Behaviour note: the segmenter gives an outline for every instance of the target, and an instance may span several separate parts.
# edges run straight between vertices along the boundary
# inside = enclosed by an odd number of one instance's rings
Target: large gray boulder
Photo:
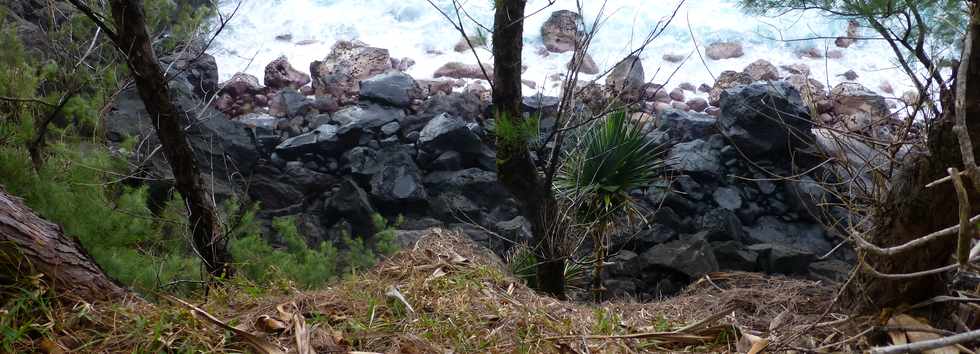
[[[636,56],[630,56],[617,63],[606,79],[606,87],[616,93],[620,93],[630,97],[639,97],[645,80],[644,70],[640,58]]]
[[[312,131],[287,139],[277,146],[275,150],[280,157],[287,159],[295,159],[300,157],[305,154],[319,154],[330,155],[338,153],[343,150],[346,145],[341,140],[338,134],[338,129],[335,125],[327,124],[323,124]]]
[[[396,107],[406,108],[410,106],[414,100],[419,98],[423,95],[421,89],[414,79],[408,74],[398,71],[391,71],[374,76],[360,82],[360,96],[362,100],[367,100]]]
[[[798,91],[785,82],[773,82],[771,83],[759,83],[737,87],[723,91],[720,100],[721,114],[718,120],[721,130],[744,154],[751,158],[761,158],[769,160],[788,160],[790,153],[797,149],[810,147],[814,139],[811,130],[813,125],[808,112],[802,101]]]
[[[743,57],[744,53],[742,44],[738,42],[715,42],[708,45],[705,50],[706,56],[713,60],[720,60]]]
[[[424,202],[429,197],[423,185],[419,169],[416,165],[412,155],[404,149],[392,148],[381,151],[380,170],[372,175],[369,182],[372,197],[379,203],[383,203],[387,206],[396,206]]]
[[[338,127],[337,134],[346,136],[352,134],[358,134],[366,132],[373,132],[385,125],[392,122],[399,122],[405,118],[405,114],[402,109],[386,107],[375,104],[369,104],[365,105],[357,105],[345,107],[333,115],[332,120]]]
[[[704,114],[692,112],[688,112],[672,109],[666,109],[660,116],[660,125],[657,129],[665,131],[673,142],[685,142],[700,138],[704,139],[718,132],[716,121],[714,117]]]
[[[826,233],[819,224],[799,223],[791,223],[783,221],[774,216],[767,215],[759,218],[754,225],[746,228],[747,233],[746,238],[749,243],[769,243],[792,248],[809,255],[821,256],[831,250],[833,246],[826,237]]]
[[[584,35],[584,25],[582,17],[578,13],[567,10],[560,10],[552,13],[541,27],[541,36],[546,49],[550,52],[561,53],[574,50],[577,43],[581,40]]]
[[[633,269],[640,270],[651,266],[671,269],[679,272],[692,279],[696,279],[705,274],[719,270],[719,266],[709,243],[704,238],[690,237],[683,237],[677,240],[657,245],[642,253],[635,262],[637,266]]]
[[[344,178],[327,197],[324,203],[324,217],[330,225],[342,220],[349,221],[354,235],[368,237],[376,233],[376,229],[373,221],[373,215],[377,212],[370,201],[368,194],[352,180]]]
[[[470,129],[467,123],[460,118],[444,113],[437,116],[428,122],[420,132],[418,140],[418,145],[421,150],[431,153],[437,156],[445,151],[455,151],[466,154],[475,154],[480,152],[482,144],[480,137]]]
[[[691,141],[677,144],[672,147],[668,154],[667,160],[667,164],[676,170],[688,173],[701,174],[705,174],[715,176],[720,176],[722,167],[720,154],[717,150],[713,149],[709,143],[700,139],[696,139]]]

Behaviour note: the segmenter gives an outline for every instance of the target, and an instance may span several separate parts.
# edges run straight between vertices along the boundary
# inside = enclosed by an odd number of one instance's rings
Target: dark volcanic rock
[[[308,153],[333,155],[342,151],[345,145],[341,141],[338,135],[338,127],[328,124],[324,124],[312,131],[286,140],[276,147],[276,153],[280,156],[287,159],[294,159]]]
[[[381,150],[382,159],[378,162],[381,166],[380,171],[372,175],[370,180],[371,194],[379,203],[401,205],[423,202],[427,199],[427,194],[422,182],[422,178],[412,155],[404,149],[394,149]]]
[[[717,176],[721,175],[721,159],[718,152],[712,148],[708,143],[701,139],[697,139],[692,141],[677,144],[673,146],[668,155],[668,163],[676,170],[685,172],[707,174]]]
[[[809,147],[813,142],[812,125],[809,115],[803,104],[798,91],[784,82],[761,83],[738,87],[726,90],[721,94],[721,115],[718,120],[723,133],[743,152],[751,158],[780,159],[788,159],[790,152],[797,148]]]
[[[342,109],[334,114],[332,120],[338,125],[338,129],[337,133],[341,135],[358,134],[378,129],[387,124],[393,122],[398,122],[406,118],[403,110],[399,109],[389,108],[374,104],[369,104],[362,106],[349,106]]]
[[[678,240],[658,245],[641,254],[635,262],[637,271],[650,266],[666,268],[678,271],[692,279],[696,279],[705,274],[720,270],[709,243],[702,238],[682,238]]]
[[[390,71],[370,78],[360,82],[360,98],[397,107],[406,108],[410,106],[413,100],[421,97],[421,89],[412,77],[400,71]]]
[[[479,153],[482,143],[480,137],[473,132],[462,119],[443,113],[430,120],[421,131],[418,140],[419,148],[436,156],[446,151],[456,151],[462,153]]]
[[[375,234],[376,230],[373,221],[373,216],[376,212],[370,201],[366,192],[357,185],[354,181],[345,178],[338,185],[335,191],[329,195],[325,202],[324,208],[326,212],[324,216],[326,219],[336,222],[342,219],[347,220],[351,224],[353,235],[368,237]]]

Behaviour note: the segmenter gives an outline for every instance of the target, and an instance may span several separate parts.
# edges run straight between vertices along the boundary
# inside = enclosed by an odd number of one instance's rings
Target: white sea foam
[[[226,79],[239,70],[261,77],[265,64],[281,55],[286,55],[297,69],[306,71],[310,62],[325,57],[334,42],[343,39],[358,39],[371,45],[388,49],[393,57],[410,57],[417,63],[408,72],[416,78],[430,78],[438,67],[449,61],[476,63],[472,53],[457,53],[452,50],[460,37],[443,16],[425,0],[244,0],[238,13],[210,49],[218,63],[221,78]],[[814,78],[832,86],[844,79],[838,75],[852,69],[860,75],[859,81],[875,91],[882,81],[889,81],[898,94],[911,87],[908,78],[892,63],[893,54],[883,41],[861,41],[844,51],[841,59],[800,59],[795,54],[796,48],[809,47],[836,49],[832,38],[843,34],[847,23],[815,12],[783,16],[776,18],[745,15],[732,0],[689,0],[682,5],[665,33],[647,47],[641,56],[648,81],[663,83],[676,70],[671,86],[684,82],[712,84],[711,73],[717,75],[724,70],[741,70],[756,59],[766,59],[777,66],[796,63],[809,64]],[[638,46],[648,31],[671,14],[679,0],[609,0],[606,5],[600,30],[592,45],[592,55],[601,68],[608,68]],[[551,12],[561,9],[576,10],[575,0],[558,0],[555,4],[526,19],[524,60],[529,69],[523,77],[537,82],[539,90],[554,94],[554,85],[545,81],[551,74],[563,71],[572,54],[551,54],[545,57],[536,54],[541,44],[539,29]],[[741,58],[702,62],[695,53],[681,66],[663,61],[664,53],[687,55],[693,52],[692,31],[702,50],[710,42],[733,40],[743,42],[745,55]],[[463,0],[467,14],[487,27],[492,27],[492,0]],[[602,0],[583,0],[585,21],[590,25],[598,15]],[[526,13],[531,13],[546,6],[548,0],[529,0]],[[455,16],[450,0],[431,0],[450,16]],[[219,5],[222,12],[230,12],[239,0],[226,0]],[[780,41],[825,36],[831,39],[803,41]],[[276,40],[276,35],[291,34],[291,42]],[[482,60],[490,61],[490,51],[480,50]],[[468,23],[468,31],[475,32],[477,25]],[[316,41],[312,44],[298,45],[303,41]]]

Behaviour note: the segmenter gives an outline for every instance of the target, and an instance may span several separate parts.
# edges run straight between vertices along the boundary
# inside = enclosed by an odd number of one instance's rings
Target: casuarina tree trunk
[[[188,208],[190,225],[196,250],[204,262],[207,270],[212,276],[221,276],[229,272],[230,258],[212,202],[205,184],[202,179],[192,150],[182,129],[185,115],[177,110],[171,99],[168,89],[168,83],[157,61],[146,26],[142,2],[137,0],[111,0],[110,6],[116,29],[116,45],[125,56],[141,98],[147,111],[153,119],[155,129],[162,146],[163,153],[169,162],[175,179],[176,188],[182,197]]]
[[[10,195],[0,186],[0,277],[15,278],[29,272],[36,272],[44,275],[43,279],[60,294],[68,294],[77,296],[87,301],[110,300],[129,295],[131,293],[110,280],[75,239],[64,234],[59,226],[43,219],[37,215],[19,199]]]
[[[550,236],[549,223],[555,220],[557,206],[550,187],[545,185],[530,156],[527,140],[521,139],[505,139],[498,135],[497,146],[497,156],[498,178],[521,203],[525,214],[531,224],[534,238],[532,246],[542,258],[537,268],[537,279],[540,290],[561,298],[564,294],[564,261],[557,253]],[[511,122],[510,126],[520,127],[523,117],[521,113],[522,88],[521,77],[521,57],[523,45],[523,20],[526,0],[496,0],[494,28],[492,39],[494,58],[494,74],[492,98],[497,119]]]
[[[954,131],[955,106],[960,103],[959,112],[965,116],[966,131],[975,143],[980,136],[980,61],[977,57],[980,51],[966,49],[961,58],[964,62],[955,79],[961,92],[946,90],[940,94],[945,113],[930,128],[928,139],[929,154],[918,158],[907,166],[895,181],[882,209],[876,213],[876,227],[866,238],[881,248],[899,245],[939,230],[958,224],[957,197],[952,184],[947,182],[927,189],[925,185],[948,175],[947,169],[954,166],[963,171],[964,163],[959,141]],[[864,272],[851,282],[848,292],[851,307],[867,313],[890,307],[914,303],[945,293],[946,281],[941,274],[907,279],[887,279]],[[955,234],[899,255],[886,256],[866,255],[865,261],[879,272],[891,274],[918,272],[952,264],[957,241]],[[974,9],[965,48],[980,48],[980,23]],[[972,216],[980,213],[980,199],[976,190],[969,193]],[[957,92],[965,99],[955,102]],[[980,145],[974,144],[974,155],[980,154],[976,147]]]

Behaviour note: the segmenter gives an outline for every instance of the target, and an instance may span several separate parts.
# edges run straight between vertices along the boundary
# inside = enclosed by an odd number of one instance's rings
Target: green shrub
[[[239,272],[251,281],[258,283],[266,283],[281,279],[289,279],[304,288],[315,288],[344,274],[360,271],[371,267],[378,262],[378,257],[392,254],[396,249],[394,242],[394,231],[380,215],[374,215],[374,220],[380,231],[373,236],[370,243],[361,238],[342,234],[341,245],[345,250],[339,251],[334,245],[322,242],[314,248],[309,246],[299,232],[294,217],[275,218],[273,222],[273,227],[282,242],[282,247],[274,247],[255,230],[250,230],[239,237],[231,240],[229,247]]]

